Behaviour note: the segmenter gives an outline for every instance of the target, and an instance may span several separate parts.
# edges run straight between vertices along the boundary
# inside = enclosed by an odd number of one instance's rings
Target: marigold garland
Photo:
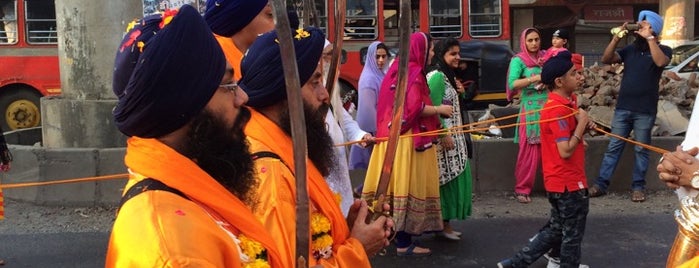
[[[243,234],[240,234],[237,239],[239,243],[238,244],[242,252],[240,252],[248,258],[241,258],[244,263],[243,266],[245,268],[271,268],[270,264],[267,261],[267,253],[265,248],[258,242],[249,238]]]
[[[333,239],[331,235],[331,223],[329,219],[324,215],[318,212],[314,212],[311,216],[311,221],[310,221],[312,236],[312,243],[311,247],[312,249],[313,257],[317,259],[326,259],[332,257],[332,251]]]

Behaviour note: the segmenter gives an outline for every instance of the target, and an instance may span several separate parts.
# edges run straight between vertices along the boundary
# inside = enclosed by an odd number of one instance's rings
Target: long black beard
[[[336,166],[334,154],[334,144],[330,136],[327,131],[325,123],[325,117],[329,108],[328,104],[323,104],[315,110],[304,103],[304,111],[306,127],[308,154],[309,158],[324,177],[328,176]],[[291,129],[290,116],[286,108],[281,115],[281,127],[286,134],[291,136]]]
[[[254,171],[254,165],[249,150],[249,145],[246,140],[243,128],[250,118],[250,111],[246,108],[242,108],[235,120],[233,126],[228,127],[221,118],[208,111],[204,111],[193,120],[192,127],[188,133],[185,151],[187,156],[195,161],[201,168],[242,201],[251,206],[255,203],[253,191],[257,183]]]

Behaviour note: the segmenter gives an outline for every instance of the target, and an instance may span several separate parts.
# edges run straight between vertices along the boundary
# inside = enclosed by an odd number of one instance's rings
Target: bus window
[[[501,14],[502,16],[501,0],[489,0],[485,1],[481,0],[469,0],[469,34],[473,37],[499,37],[502,33],[502,25]]]
[[[462,36],[462,0],[430,0],[429,5],[430,33],[432,37],[439,38],[443,38],[452,37],[457,38]]]
[[[374,40],[378,38],[378,26],[377,22],[378,20],[376,6],[376,0],[349,0],[346,2],[347,8],[346,12],[345,35],[345,39],[353,39]]]
[[[25,12],[26,24],[27,42],[31,44],[57,44],[57,40],[56,21],[54,0],[25,0]]]
[[[17,29],[16,0],[0,0],[0,20],[3,25],[0,29],[0,44],[15,44],[17,41]]]

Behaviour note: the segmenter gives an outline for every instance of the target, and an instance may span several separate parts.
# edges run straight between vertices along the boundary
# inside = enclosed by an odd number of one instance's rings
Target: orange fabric
[[[171,187],[179,190],[187,196],[189,200],[172,193],[160,191],[148,191],[135,196],[121,207],[111,234],[107,256],[106,267],[241,267],[238,247],[233,240],[212,218],[201,205],[217,213],[236,230],[250,238],[261,243],[266,249],[269,263],[273,267],[290,267],[281,263],[281,257],[272,238],[243,202],[232,194],[190,160],[155,139],[144,139],[133,137],[128,140],[125,162],[131,172],[139,174],[132,176],[125,189],[146,177],[158,180]]]
[[[215,37],[221,47],[228,62],[230,63],[234,70],[234,78],[237,82],[241,77],[241,73],[240,64],[243,57],[243,53],[236,47],[232,39],[233,38],[220,36],[215,34]]]
[[[699,267],[699,257],[695,257],[690,260],[684,263],[677,267],[682,268],[692,268]]]
[[[260,180],[259,191],[259,202],[254,212],[276,240],[277,245],[288,267],[294,265],[295,256],[296,222],[295,199],[296,193],[293,160],[293,147],[291,139],[273,122],[257,111],[251,109],[252,116],[246,127],[245,132],[248,137],[251,152],[270,151],[280,156],[281,161],[273,158],[262,158],[255,161],[256,170]],[[331,258],[314,262],[315,258],[309,257],[309,266],[319,264],[325,267],[371,267],[361,242],[351,237],[346,221],[334,196],[323,177],[308,158],[307,161],[307,186],[311,203],[308,207],[313,207],[323,214],[332,222],[333,254]],[[284,163],[289,164],[288,169]]]

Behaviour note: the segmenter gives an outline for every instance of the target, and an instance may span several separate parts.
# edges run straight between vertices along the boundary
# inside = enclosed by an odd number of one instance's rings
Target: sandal
[[[516,200],[520,203],[526,204],[531,202],[531,199],[529,195],[528,194],[520,193],[514,193],[514,196]]]
[[[594,184],[588,188],[588,193],[590,197],[599,197],[607,194],[606,193],[606,192],[600,189],[600,187]]]
[[[398,251],[398,248],[397,251],[397,256],[414,256],[418,257],[423,256],[429,256],[432,254],[431,250],[430,250],[426,248],[423,248],[429,250],[426,252],[416,252],[414,251],[417,246],[414,244],[412,244],[408,247],[407,247],[406,251],[402,252]]]
[[[632,193],[632,201],[635,202],[644,202],[646,199],[644,192],[641,190],[633,190]]]

